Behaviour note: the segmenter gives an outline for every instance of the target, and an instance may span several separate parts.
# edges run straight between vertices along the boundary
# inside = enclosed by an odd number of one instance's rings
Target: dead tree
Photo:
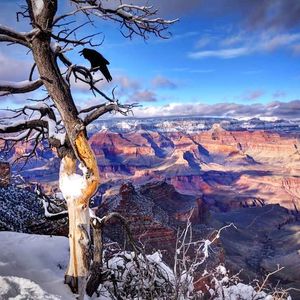
[[[22,18],[32,26],[32,30],[28,32],[19,32],[4,26],[0,26],[0,42],[12,45],[23,45],[25,51],[31,52],[33,59],[33,65],[28,80],[20,82],[0,82],[0,95],[17,94],[31,92],[43,87],[47,90],[47,97],[34,104],[30,103],[19,109],[10,109],[10,115],[3,118],[0,123],[1,138],[16,143],[24,140],[33,144],[32,148],[25,158],[27,160],[35,155],[39,143],[44,140],[48,141],[50,147],[55,148],[61,161],[59,179],[60,189],[68,205],[69,225],[70,258],[68,267],[65,276],[65,281],[71,288],[74,293],[79,293],[81,300],[85,292],[86,280],[89,274],[90,259],[89,255],[90,235],[90,227],[89,202],[99,186],[99,172],[94,154],[88,142],[86,127],[105,113],[116,112],[127,115],[135,105],[123,105],[115,98],[113,90],[111,97],[98,88],[96,79],[90,69],[83,66],[73,64],[66,56],[71,47],[86,46],[92,47],[96,45],[97,34],[82,37],[78,37],[80,28],[90,25],[99,26],[98,21],[113,21],[120,24],[120,30],[125,38],[131,38],[134,34],[146,39],[150,33],[165,39],[166,29],[177,20],[166,20],[156,17],[157,10],[147,6],[131,5],[116,1],[114,8],[109,1],[93,0],[70,0],[74,10],[59,16],[57,6],[62,1],[52,0],[26,0],[26,3],[17,14],[17,19]],[[99,104],[80,110],[76,107],[72,94],[72,77],[76,80],[85,83],[94,95],[99,97]],[[87,22],[77,25],[74,16],[81,13],[86,16]],[[36,79],[32,79],[35,71],[39,74]],[[82,172],[76,169],[78,165]]]

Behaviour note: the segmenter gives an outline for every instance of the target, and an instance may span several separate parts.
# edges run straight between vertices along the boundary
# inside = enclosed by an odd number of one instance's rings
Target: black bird
[[[107,67],[110,63],[98,52],[97,51],[92,49],[85,48],[79,52],[84,58],[90,61],[92,71],[95,71],[100,70],[108,82],[112,80],[111,74],[110,73]]]

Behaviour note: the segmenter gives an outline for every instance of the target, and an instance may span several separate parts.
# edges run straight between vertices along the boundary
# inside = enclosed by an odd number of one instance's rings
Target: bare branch
[[[56,17],[53,22],[53,26],[57,24],[60,21],[68,17],[73,16],[79,12],[82,12],[90,10],[95,8],[95,6],[82,6],[84,7],[79,7],[75,10],[73,11],[60,16]]]
[[[9,141],[34,141],[34,149],[30,153],[31,157],[32,156],[39,143],[42,139],[48,138],[50,144],[54,147],[59,147],[65,145],[65,131],[63,126],[59,126],[60,121],[56,121],[56,116],[53,108],[45,103],[40,103],[36,105],[27,105],[20,109],[15,109],[9,110],[14,114],[11,116],[5,117],[2,119],[8,123],[12,119],[19,117],[24,119],[0,126],[0,132],[7,135],[0,138]],[[22,133],[16,136],[11,136],[6,134],[20,132]],[[36,115],[37,112],[39,114],[39,118],[37,118],[30,120],[33,115],[37,116]],[[29,113],[29,121],[28,118],[28,111]],[[24,155],[27,157],[27,154]]]
[[[66,43],[66,45],[71,44],[75,45],[73,46],[83,45],[81,46],[86,45],[95,46],[99,44],[93,44],[92,41],[92,37],[96,36],[103,33],[99,32],[101,33],[97,33],[86,36],[78,40],[79,39],[70,39],[65,37],[61,37],[57,35],[53,34],[51,34],[51,37],[57,41]]]
[[[29,77],[29,81],[32,81],[33,73],[36,67],[36,63],[34,63],[31,69]]]
[[[108,96],[103,92],[96,87],[95,84],[101,80],[95,80],[91,71],[85,67],[76,65],[70,65],[71,62],[62,55],[58,56],[61,58],[64,63],[68,65],[67,75],[66,79],[69,83],[70,82],[70,78],[72,74],[74,75],[75,79],[75,81],[79,80],[85,83],[90,86],[91,91],[95,94],[95,92],[96,92],[101,95],[104,99],[111,102],[115,102],[115,99],[113,99]],[[83,74],[83,77],[79,76]]]
[[[29,48],[30,48],[30,46],[26,38],[26,35],[21,33],[17,32],[10,28],[5,26],[0,26],[0,42],[8,42],[17,43],[25,46]]]
[[[127,115],[131,112],[133,108],[137,106],[136,104],[121,105],[116,102],[112,103],[107,103],[96,106],[94,106],[91,108],[84,109],[81,113],[91,111],[83,120],[85,125],[89,124],[100,117],[101,116],[109,112],[113,112],[114,111],[122,114],[123,115]]]
[[[18,157],[13,161],[13,164],[16,164],[18,161],[23,160],[25,160],[21,169],[23,169],[29,160],[33,157],[37,156],[37,155],[36,151],[39,144],[44,138],[44,132],[37,129],[36,128],[37,132],[34,135],[30,137],[31,131],[32,130],[29,130],[28,135],[26,139],[27,143],[28,142],[34,141],[32,149],[27,153],[25,153]]]
[[[10,43],[7,45],[14,44],[19,44],[24,46],[29,47],[28,43],[23,41],[6,35],[0,34],[0,42],[6,42]]]
[[[22,16],[24,18],[30,18],[28,6],[26,5],[20,5],[20,8],[24,10],[20,11],[19,10],[16,14],[17,20],[19,23],[20,19],[19,16]]]
[[[9,133],[14,133],[19,132],[24,130],[40,128],[47,128],[47,122],[42,120],[29,120],[27,121],[23,121],[17,122],[13,124],[5,125],[1,125],[0,128],[0,133],[4,134]],[[14,137],[8,138],[0,137],[0,139],[4,139],[9,140],[7,139],[11,139]]]
[[[259,293],[263,290],[263,289],[269,278],[271,276],[279,272],[285,268],[283,267],[279,267],[281,266],[277,265],[277,269],[272,272],[268,273],[263,282],[259,287],[258,291],[256,292]]]
[[[74,15],[78,12],[82,12],[89,16],[90,14],[105,20],[112,20],[120,23],[122,33],[125,37],[130,38],[135,34],[147,39],[148,38],[147,33],[153,34],[162,38],[167,38],[171,35],[169,33],[165,34],[168,26],[178,21],[178,19],[171,20],[167,20],[160,18],[155,18],[157,11],[151,6],[141,6],[121,3],[121,4],[114,8],[105,8],[102,1],[92,1],[88,0],[84,1],[78,0],[70,0],[77,5],[77,9],[69,13],[59,17],[55,20],[55,24],[60,20],[66,17]]]
[[[40,79],[38,79],[34,81],[29,81],[13,82],[1,81],[0,84],[0,96],[6,96],[4,95],[14,94],[31,92],[38,89],[39,88],[43,85],[43,81]]]
[[[47,219],[56,220],[62,219],[68,217],[68,211],[66,210],[65,209],[58,212],[57,211],[58,209],[56,203],[54,203],[54,200],[56,199],[52,199],[42,192],[42,190],[40,186],[38,184],[35,188],[35,193],[38,195],[42,202],[44,211],[44,214]]]

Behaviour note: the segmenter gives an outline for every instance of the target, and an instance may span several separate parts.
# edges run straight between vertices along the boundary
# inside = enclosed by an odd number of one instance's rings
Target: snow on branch
[[[102,104],[101,104],[85,109],[80,112],[82,114],[89,111],[90,112],[84,116],[83,121],[86,126],[101,116],[109,112],[113,112],[120,113],[125,116],[129,114],[132,110],[135,107],[139,105],[135,104],[126,104],[122,105],[117,102],[109,103],[110,102]]]
[[[38,89],[39,88],[43,85],[43,81],[41,79],[37,79],[39,80],[31,81],[27,80],[19,82],[0,81],[0,96],[6,96],[4,95],[23,93],[31,92]]]
[[[0,139],[6,141],[6,148],[5,152],[9,153],[10,150],[19,142],[24,142],[29,143],[30,147],[29,146],[30,151],[28,153],[24,153],[15,159],[14,163],[25,158],[25,165],[30,158],[36,156],[36,151],[41,141],[47,139],[50,145],[57,148],[65,144],[65,129],[56,118],[53,108],[45,103],[40,103],[40,102],[35,105],[28,105],[18,109],[5,109],[10,112],[10,114],[0,119],[1,123],[0,128]]]
[[[23,45],[27,47],[30,47],[26,37],[26,34],[20,33],[8,27],[1,25],[0,26],[0,42],[6,42],[17,43]]]
[[[36,151],[39,144],[44,138],[45,131],[47,127],[47,123],[40,119],[26,120],[22,119],[24,120],[20,120],[3,125],[0,125],[0,135],[1,133],[0,139],[5,141],[4,152],[8,153],[20,142],[27,142],[31,144],[29,152],[24,153],[14,159],[13,164],[14,164],[21,160],[25,160],[23,166],[25,166],[29,159],[36,156]]]
[[[47,121],[48,125],[48,138],[49,140],[54,139],[55,141],[59,141],[59,146],[61,146],[65,144],[66,134],[64,128],[58,128],[56,121],[47,116],[42,118],[43,120]],[[52,143],[54,144],[53,141]]]
[[[18,121],[4,125],[0,125],[0,133],[6,134],[19,132],[24,130],[28,130],[43,128],[47,128],[47,122],[46,122],[42,120],[38,120],[34,119],[35,120],[26,120]],[[7,138],[1,137],[1,139],[10,139],[10,138]],[[15,141],[15,137],[11,137],[12,140],[13,138]]]
[[[68,212],[67,210],[63,210],[58,212],[53,212],[58,210],[58,208],[55,202],[55,199],[51,199],[46,195],[42,192],[41,188],[37,185],[35,188],[35,192],[38,196],[39,198],[42,202],[45,217],[54,220],[56,220],[64,218],[68,216]],[[51,210],[52,212],[49,211]]]
[[[48,119],[42,119],[46,116],[53,120],[57,120],[55,114],[51,107],[44,103],[39,103],[35,105],[26,105],[19,109],[5,109],[11,114],[0,119],[4,124],[0,126],[0,133],[14,133],[29,129],[30,130],[41,130],[48,129],[49,125],[48,124]],[[34,115],[35,111],[39,114],[39,118]],[[34,120],[30,118],[35,117]]]
[[[44,7],[44,1],[42,0],[36,0],[32,1],[32,6],[33,12],[36,17],[41,14],[42,11]]]

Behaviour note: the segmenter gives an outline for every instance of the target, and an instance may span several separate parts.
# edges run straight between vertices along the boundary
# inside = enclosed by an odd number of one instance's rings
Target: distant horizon
[[[266,122],[270,122],[270,123],[274,122],[283,121],[289,121],[297,123],[299,122],[299,127],[300,125],[300,117],[292,119],[281,118],[275,117],[265,117],[261,116],[261,117],[257,116],[251,117],[230,117],[214,116],[210,116],[188,115],[180,115],[158,116],[147,117],[131,116],[122,116],[116,115],[114,116],[104,116],[104,117],[97,120],[94,122],[103,122],[110,121],[110,122],[130,120],[132,121],[137,120],[148,120],[159,119],[164,120],[175,119],[189,119],[189,118],[193,120],[197,119],[202,120],[209,120],[214,119],[222,121],[233,120],[241,122],[243,121],[247,122],[248,121],[257,119]]]
[[[114,114],[116,115],[105,115],[101,118],[96,121],[96,122],[100,121],[113,120],[142,119],[161,119],[184,118],[193,118],[206,119],[210,119],[215,118],[213,119],[230,120],[239,120],[237,121],[246,120],[259,119],[263,121],[269,122],[280,121],[278,120],[291,121],[300,121],[300,116],[298,117],[291,118],[275,116],[225,116],[209,115],[185,114],[163,115],[145,116],[133,115],[129,115],[125,116]]]

